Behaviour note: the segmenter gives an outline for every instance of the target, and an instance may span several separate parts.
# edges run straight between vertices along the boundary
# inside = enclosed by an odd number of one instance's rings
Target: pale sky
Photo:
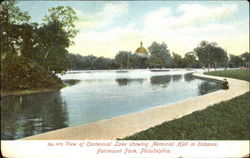
[[[33,1],[22,1],[17,4],[24,11],[28,11],[34,21],[41,23],[41,19],[47,12],[48,8],[59,6],[70,6],[76,10],[79,19],[75,24],[77,29],[79,29],[79,33],[74,40],[75,44],[68,49],[70,53],[85,55],[91,54],[96,56],[113,57],[121,50],[134,52],[139,46],[142,40],[143,46],[148,48],[154,40],[160,43],[165,42],[171,52],[177,53],[183,56],[186,53],[193,50],[202,40],[206,40],[210,42],[216,42],[230,54],[239,55],[249,50],[249,3],[246,1],[160,1],[94,1]]]

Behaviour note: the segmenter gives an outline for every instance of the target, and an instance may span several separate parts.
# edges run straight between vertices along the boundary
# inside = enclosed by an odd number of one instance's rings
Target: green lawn
[[[250,81],[250,70],[248,69],[238,69],[234,70],[227,70],[217,71],[205,72],[204,74],[217,76],[226,77],[234,78],[243,80]]]
[[[243,95],[239,96],[228,101],[219,103],[209,107],[201,111],[197,111],[178,119],[171,121],[163,123],[159,125],[138,133],[134,135],[124,138],[126,140],[249,140],[250,138],[250,115],[249,117],[250,111],[250,93],[248,92]],[[241,79],[248,80],[247,75],[247,70],[225,70],[227,71],[209,72],[209,74],[215,74],[219,76],[229,77],[233,76]]]

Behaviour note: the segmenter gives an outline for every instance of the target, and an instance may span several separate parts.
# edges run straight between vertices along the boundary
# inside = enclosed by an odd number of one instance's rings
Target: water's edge
[[[200,96],[195,97],[184,100],[177,102],[155,107],[148,109],[141,112],[137,112],[123,115],[120,116],[94,122],[80,125],[72,127],[68,127],[61,129],[56,130],[45,133],[32,136],[20,139],[20,140],[24,140],[31,139],[29,140],[38,139],[42,139],[40,140],[49,139],[114,139],[121,138],[146,129],[150,127],[154,126],[162,122],[169,121],[181,117],[190,113],[197,110],[203,109],[208,106],[225,100],[228,100],[245,92],[246,91],[245,87],[240,84],[247,84],[243,81],[234,79],[233,78],[234,82],[239,82],[237,87],[232,86],[231,90],[226,91],[222,90],[217,91]],[[160,109],[165,109],[165,112],[169,113],[166,109],[179,109],[178,113],[178,117],[170,118],[170,116],[174,116],[170,113],[168,118],[163,117],[165,116],[160,115],[163,111]],[[203,78],[216,80],[220,82],[224,79],[221,77],[210,76],[201,74],[193,74],[194,76]],[[136,122],[130,118],[137,118],[150,119],[151,124],[141,125],[140,122]],[[116,131],[113,127],[111,130],[112,123],[116,122],[119,120],[121,121],[119,127],[125,131],[119,130],[119,133],[112,133]],[[196,102],[198,104],[197,100],[202,103],[198,105],[190,105],[190,109],[185,109],[183,112],[183,104],[188,105],[192,102]],[[98,128],[100,131],[100,127],[105,128],[101,130],[107,131],[105,136],[104,132],[103,135],[95,136],[96,132],[98,133]],[[145,115],[154,115],[155,112],[159,118],[155,119],[145,118]],[[238,86],[242,88],[233,94],[229,92],[232,91],[236,88],[238,89]],[[94,125],[94,129],[98,127],[97,131],[93,131],[89,126],[93,128]],[[210,102],[206,101],[207,98],[213,99]],[[219,100],[217,96],[222,94],[222,98],[221,96]],[[75,132],[80,132],[80,135],[76,135]],[[224,93],[230,94],[232,95],[224,95]],[[125,129],[121,128],[125,125]],[[127,126],[134,126],[132,128]],[[136,125],[139,123],[138,128]],[[145,126],[141,128],[140,126]],[[112,134],[110,136],[110,131]],[[132,129],[136,127],[136,129]]]

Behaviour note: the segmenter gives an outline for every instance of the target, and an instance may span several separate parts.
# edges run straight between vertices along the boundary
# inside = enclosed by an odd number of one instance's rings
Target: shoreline
[[[1,91],[1,93],[0,97],[4,97],[13,96],[13,95],[15,96],[30,95],[28,94],[42,93],[54,91],[60,90],[60,89],[65,87],[68,85],[63,84],[63,85],[53,88],[46,88],[30,89],[22,90],[6,91]]]
[[[205,109],[207,107],[223,101],[229,100],[233,98],[243,94],[249,91],[249,82],[241,80],[231,78],[227,78],[230,86],[230,90],[220,90],[204,95],[186,99],[178,102],[172,103],[166,105],[162,105],[139,112],[124,115],[112,118],[90,123],[56,130],[20,139],[18,140],[111,140],[120,139],[129,136],[160,124],[164,122],[170,121],[192,113],[192,112]],[[199,73],[194,74],[194,76],[209,79],[215,79],[221,81],[226,77],[221,77],[206,75]]]

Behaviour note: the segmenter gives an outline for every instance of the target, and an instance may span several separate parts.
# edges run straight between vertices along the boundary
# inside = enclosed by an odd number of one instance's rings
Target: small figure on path
[[[225,80],[224,78],[223,89],[227,90],[228,88],[229,90],[229,84],[226,78]]]

